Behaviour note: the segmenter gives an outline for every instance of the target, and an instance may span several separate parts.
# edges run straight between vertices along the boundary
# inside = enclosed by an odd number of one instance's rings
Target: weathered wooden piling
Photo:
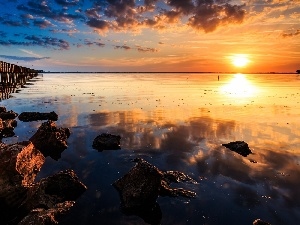
[[[26,67],[20,66],[2,61],[0,61],[0,75],[1,73],[0,80],[0,93],[1,91],[0,101],[4,99],[5,99],[9,98],[10,94],[15,92],[17,88],[18,88],[26,83],[26,81],[36,76],[37,76],[39,71],[32,69]]]

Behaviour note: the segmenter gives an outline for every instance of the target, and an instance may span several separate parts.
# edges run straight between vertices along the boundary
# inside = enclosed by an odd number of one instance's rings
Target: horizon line
[[[206,73],[215,74],[233,74],[231,73],[238,74],[300,74],[296,72],[239,72],[235,71],[229,72],[192,72],[174,72],[170,71],[168,72],[154,72],[148,71],[144,72],[138,71],[139,72],[129,71],[131,72],[125,71],[122,72],[118,71],[113,72],[111,71],[98,71],[94,72],[82,71],[83,72],[77,71],[44,71],[39,73],[188,73],[190,74],[195,73],[202,74]]]

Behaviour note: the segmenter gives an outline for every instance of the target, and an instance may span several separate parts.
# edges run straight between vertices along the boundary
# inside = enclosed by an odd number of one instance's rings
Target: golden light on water
[[[233,78],[226,83],[226,84],[221,87],[221,93],[230,97],[239,98],[245,98],[254,96],[254,95],[257,91],[257,89],[247,78],[244,74],[235,74]]]

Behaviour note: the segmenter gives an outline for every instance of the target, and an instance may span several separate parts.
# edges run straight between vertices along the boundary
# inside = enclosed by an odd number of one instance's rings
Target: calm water
[[[12,94],[12,98],[2,101],[1,105],[20,113],[24,111],[55,112],[59,115],[58,126],[71,128],[71,135],[68,141],[68,147],[58,161],[48,158],[36,180],[62,170],[70,168],[74,170],[88,189],[78,200],[61,224],[83,225],[114,224],[147,224],[137,216],[125,216],[119,209],[120,200],[118,193],[111,184],[130,170],[133,165],[131,159],[141,157],[162,170],[178,170],[184,172],[197,180],[198,184],[181,184],[180,187],[195,191],[198,196],[194,199],[159,197],[158,202],[162,212],[161,225],[182,224],[231,225],[235,224],[250,225],[255,219],[260,218],[275,225],[299,224],[300,216],[300,75],[266,75],[220,74],[220,81],[217,74],[43,74],[34,79],[17,93]],[[93,138],[104,132],[121,135],[121,150],[98,152],[92,148]],[[26,123],[18,121],[15,137],[4,139],[5,144],[29,139],[40,125],[42,121]],[[221,144],[242,139],[248,143],[254,154],[243,157],[221,146]],[[258,163],[250,163],[253,159]]]

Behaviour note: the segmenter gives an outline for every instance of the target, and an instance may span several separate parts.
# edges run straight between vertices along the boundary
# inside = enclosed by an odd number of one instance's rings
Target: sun
[[[249,62],[248,55],[242,54],[236,54],[232,56],[231,59],[233,65],[237,67],[243,67],[247,66],[247,65]]]

